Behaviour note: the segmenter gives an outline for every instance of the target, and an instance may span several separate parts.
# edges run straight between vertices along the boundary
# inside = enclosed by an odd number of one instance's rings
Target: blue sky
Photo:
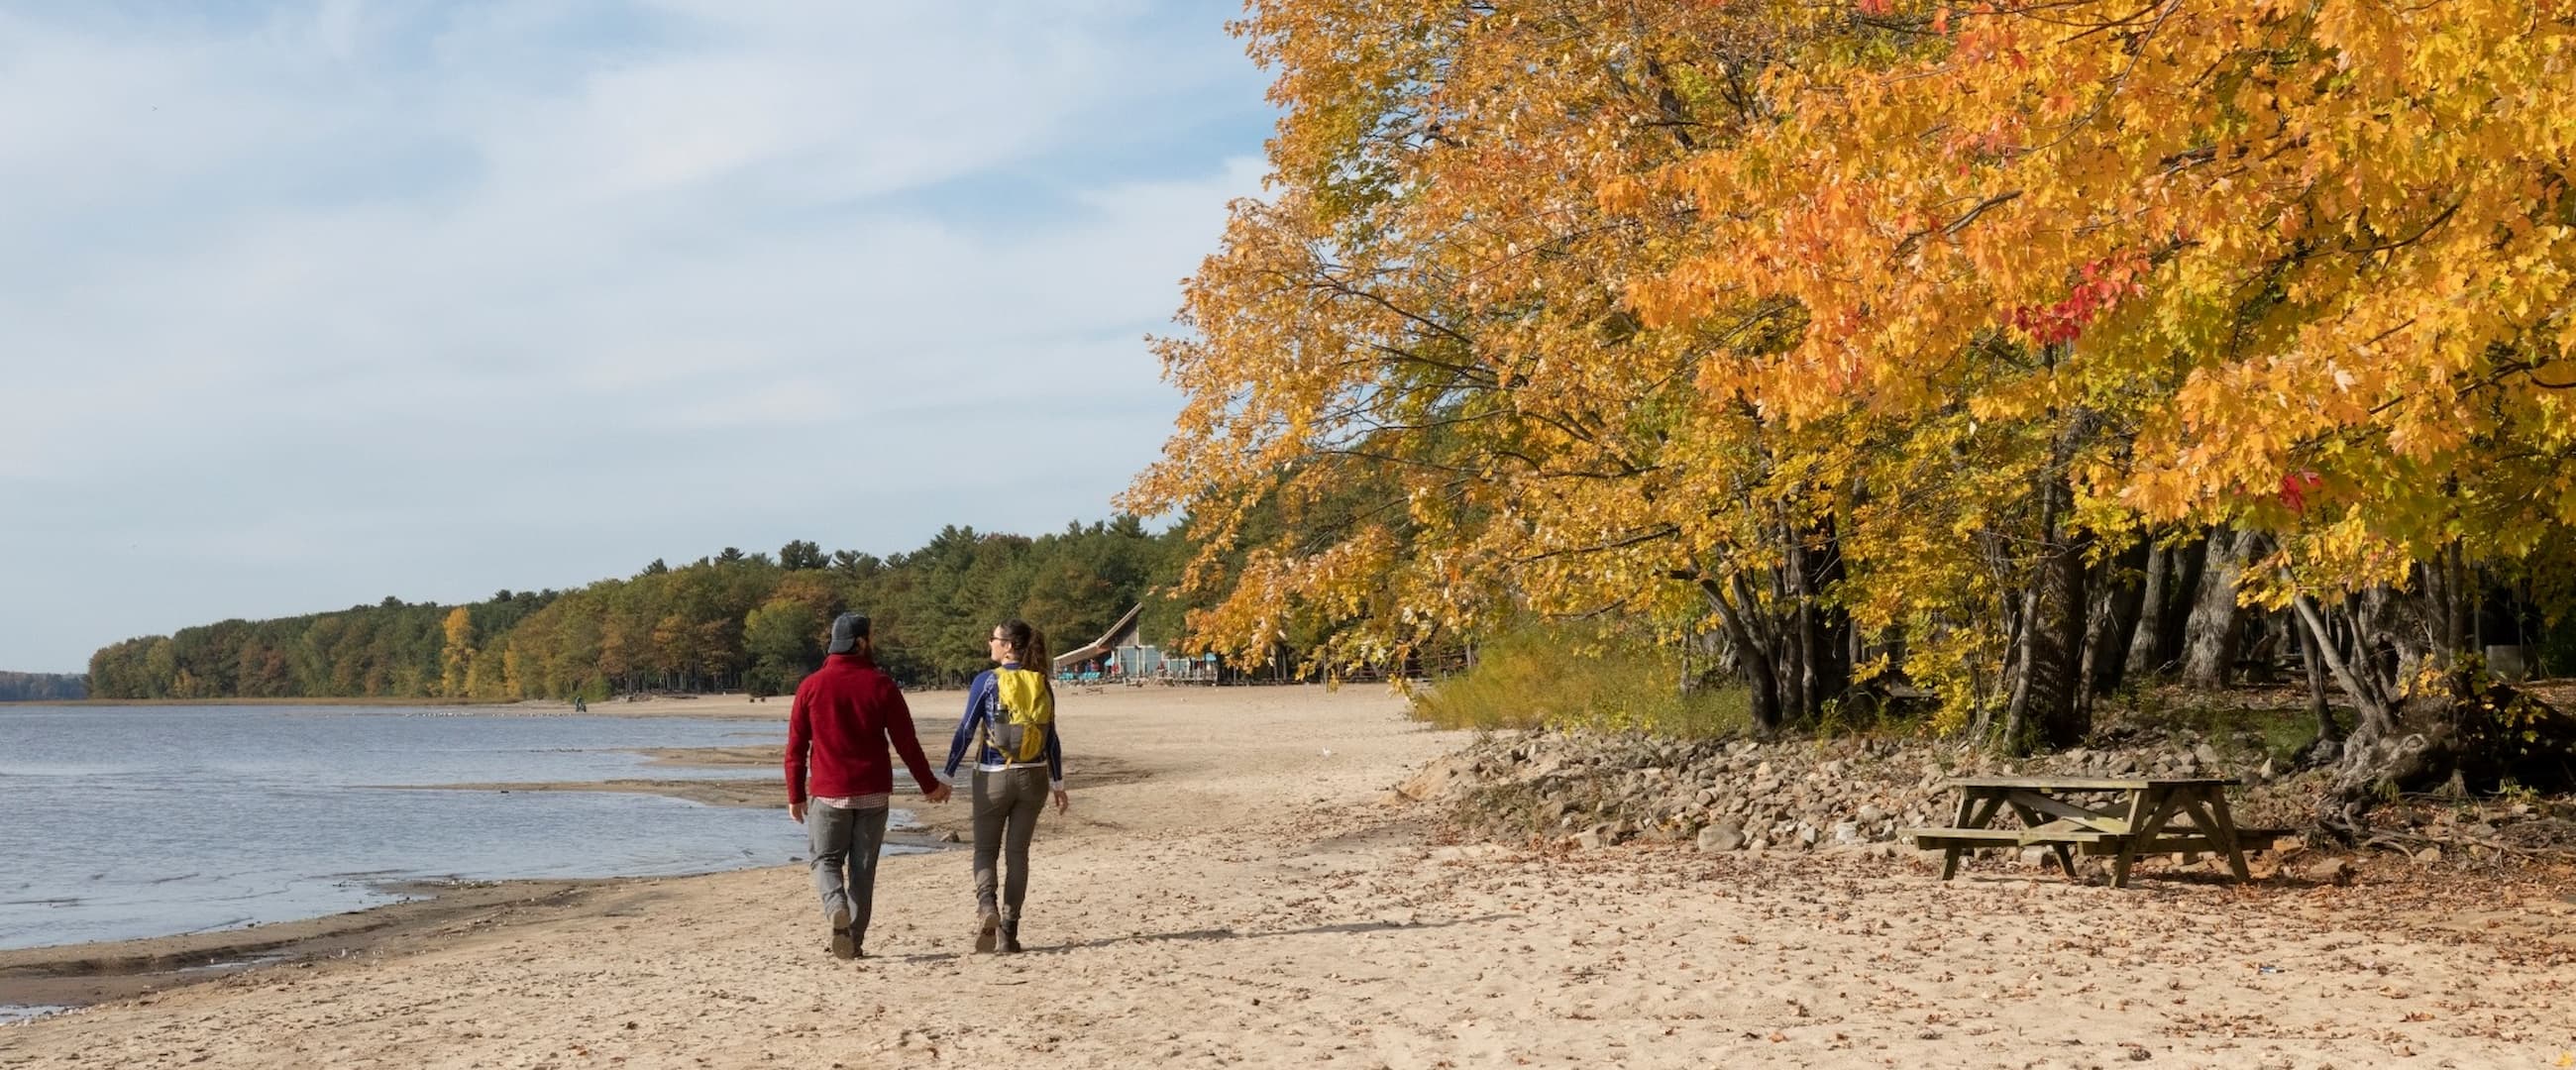
[[[730,547],[772,551],[791,538],[884,554],[916,547],[944,523],[1035,533],[1109,515],[1108,498],[1153,457],[1179,404],[1141,338],[1169,328],[1180,281],[1216,243],[1229,199],[1259,193],[1266,79],[1222,28],[1236,3],[370,2],[0,4],[0,323],[0,670],[79,671],[99,645],[230,617],[271,618],[381,600],[466,602],[505,588],[568,587]]]

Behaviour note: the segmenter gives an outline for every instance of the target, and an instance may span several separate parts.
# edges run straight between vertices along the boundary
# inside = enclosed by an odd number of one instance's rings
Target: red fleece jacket
[[[829,655],[824,666],[800,682],[792,707],[784,770],[790,803],[803,803],[811,795],[827,797],[849,797],[888,792],[892,789],[892,765],[888,752],[888,741],[900,753],[917,786],[925,788],[938,783],[918,742],[907,704],[895,683],[869,660],[856,654]]]

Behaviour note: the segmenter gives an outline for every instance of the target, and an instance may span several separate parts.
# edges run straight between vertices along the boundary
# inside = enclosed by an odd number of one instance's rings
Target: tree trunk
[[[2039,591],[2036,582],[2022,591],[2011,614],[2006,647],[2008,654],[2003,684],[2005,721],[2000,736],[2008,753],[2028,753],[2030,740],[2027,720],[2032,658],[2027,636],[2033,631],[2038,615]],[[1973,732],[1983,739],[1991,729],[1991,716],[1998,711],[1981,704]]]
[[[1717,580],[1703,576],[1696,580],[1704,595],[1717,610],[1745,675],[1750,695],[1750,712],[1756,733],[1767,736],[1776,733],[1782,725],[1782,693],[1771,647],[1759,639],[1749,617],[1754,603],[1740,576],[1733,577],[1734,598]],[[1738,598],[1744,603],[1740,608],[1735,602]]]
[[[2503,780],[2576,782],[2562,755],[2576,749],[2576,721],[2509,688],[2485,684],[2462,669],[2457,655],[2475,633],[2460,607],[2470,570],[2456,552],[2447,551],[2420,565],[2415,595],[2377,586],[2354,594],[2333,607],[2303,593],[2290,600],[2311,682],[2310,700],[2322,741],[2331,741],[2338,731],[2323,697],[2321,678],[2331,677],[2355,706],[2355,724],[2342,742],[2333,782],[2322,796],[2318,822],[2350,842],[2364,834],[2366,813],[2387,791],[2420,787],[2465,775],[2487,786]],[[2408,693],[2401,686],[2427,664],[2448,666],[2432,687]],[[2524,764],[2536,747],[2548,757],[2536,764]]]
[[[2144,634],[2142,616],[2147,598],[2147,573],[2153,570],[2156,554],[2149,540],[2140,540],[2107,564],[2102,573],[2095,628],[2085,641],[2086,676],[2090,683],[2089,697],[2114,691],[2125,681],[2137,636]]]
[[[2465,563],[2461,548],[2455,543],[2419,566],[2428,627],[2429,654],[2443,669],[2457,665],[2461,656],[2476,651],[2473,609],[2474,571]]]
[[[1803,588],[1804,551],[1792,541],[1786,576],[1775,576],[1774,592],[1788,608],[1783,628],[1773,630],[1771,647],[1775,654],[1774,672],[1781,694],[1782,724],[1794,719],[1804,720],[1812,715],[1816,702],[1808,687],[1811,681],[1808,619],[1812,608]],[[1747,597],[1746,606],[1755,604]]]
[[[2308,687],[2310,707],[2317,724],[2318,744],[2339,744],[2343,738],[2342,731],[2334,719],[2326,693],[2324,662],[2319,650],[2320,638],[2306,628],[2298,611],[2294,608],[2290,617],[2294,638],[2298,645]]]
[[[1699,633],[1684,643],[1684,661],[1681,691],[1685,694],[1717,689],[1733,679],[1739,672],[1739,660],[1728,634],[1722,629]]]
[[[2040,565],[2031,631],[2026,634],[2025,682],[2019,719],[2040,745],[2054,750],[2079,744],[2090,730],[2086,710],[2080,699],[2085,683],[2081,668],[2087,616],[2086,571],[2082,559],[2090,535],[2081,534],[2062,541]]]
[[[2306,630],[2304,638],[2310,641],[2322,663],[2356,706],[2356,724],[2350,742],[2366,744],[2395,731],[2395,708],[2389,691],[2381,682],[2370,660],[2367,644],[2358,627],[2335,628],[2333,618],[2344,614],[2321,606],[2312,596],[2298,595],[2291,605]]]
[[[1819,600],[1843,581],[1845,573],[1836,526],[1829,516],[1808,535],[1817,544],[1802,551],[1800,619],[1805,677],[1802,689],[1809,704],[1801,713],[1801,717],[1820,717],[1823,703],[1842,699],[1850,692],[1853,664],[1850,658],[1852,625],[1848,614],[1838,607],[1823,605]]]
[[[2130,677],[2145,677],[2158,671],[2161,666],[2157,656],[2174,552],[2160,545],[2151,535],[2148,540],[2150,550],[2139,593],[2139,609],[2125,657],[2124,674]]]
[[[2258,534],[2221,529],[2210,537],[2197,595],[2186,626],[2186,637],[2182,659],[2182,683],[2196,689],[2213,690],[2225,686],[2241,632],[2242,614],[2236,598],[2242,572]]]
[[[2322,606],[2314,597],[2302,594],[2292,598],[2291,608],[2303,629],[2303,644],[2352,700],[2357,711],[2353,733],[2340,743],[2340,761],[2334,780],[2320,799],[2319,823],[2347,841],[2357,838],[2382,783],[2419,776],[2431,759],[2431,746],[2423,736],[2397,738],[2394,702],[2376,667],[2370,632],[2353,609]],[[2321,722],[2331,726],[2330,715]]]
[[[2385,585],[2374,585],[2347,602],[2351,609],[2347,620],[2359,658],[2383,682],[2392,703],[2401,696],[2401,682],[2417,678],[2419,671],[2437,656],[2440,649],[2434,638],[2438,624],[2428,616],[2428,600],[2420,595],[2410,595]],[[2415,585],[2418,590],[2431,581],[2420,564],[2415,571]]]
[[[2013,753],[2027,753],[2035,746],[2062,748],[2079,743],[2089,731],[2088,709],[2081,700],[2086,684],[2083,657],[2088,617],[2086,554],[2093,541],[2091,533],[2066,525],[2072,513],[2072,489],[2061,472],[2098,422],[2089,412],[2075,414],[2056,442],[2048,475],[2042,476],[2039,526],[2042,547],[2023,606],[2025,619],[2020,635],[2023,652],[2008,709],[2005,747]]]
[[[2159,596],[2159,610],[2148,664],[2143,669],[2144,673],[2161,675],[2175,671],[2181,663],[2190,611],[2196,600],[2206,560],[2209,536],[2205,534],[2167,550],[2167,580]]]
[[[2475,568],[2466,562],[2464,549],[2459,543],[2452,543],[2447,556],[2450,575],[2446,585],[2447,607],[2446,621],[2447,625],[2446,646],[2455,655],[2454,664],[2458,655],[2481,653],[2476,640],[2475,616],[2478,581]]]
[[[2101,653],[2109,646],[2109,633],[2116,628],[2112,618],[2112,602],[2118,593],[2112,573],[2117,569],[2114,564],[2107,562],[2087,568],[2086,585],[2089,602],[2084,618],[2077,678],[2080,683],[2076,701],[2088,716],[2102,690],[2098,679],[2106,670],[2102,662],[2115,659]]]

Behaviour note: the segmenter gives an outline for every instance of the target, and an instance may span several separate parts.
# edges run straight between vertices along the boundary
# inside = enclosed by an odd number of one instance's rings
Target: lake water
[[[784,741],[785,725],[741,720],[456,714],[451,710],[371,707],[77,707],[0,704],[0,949],[155,936],[325,915],[400,900],[394,885],[422,880],[685,874],[790,862],[805,855],[804,831],[779,809],[715,807],[641,793],[390,790],[370,785],[656,779],[778,778],[776,767],[703,770],[652,766],[628,748],[744,746]]]

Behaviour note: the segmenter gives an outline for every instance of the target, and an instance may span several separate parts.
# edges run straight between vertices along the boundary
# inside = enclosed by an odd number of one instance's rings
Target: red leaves
[[[2322,478],[2311,469],[2285,474],[2282,479],[2278,497],[2281,502],[2295,512],[2303,512],[2309,496],[2322,485]]]
[[[2025,306],[2012,311],[2010,324],[2040,346],[2073,342],[2094,318],[2117,305],[2122,298],[2145,291],[2138,279],[2149,268],[2144,256],[2127,251],[2085,264],[2068,297],[2051,306]]]
[[[1893,13],[1894,7],[1894,0],[1857,0],[1857,8],[1863,15],[1873,17],[1883,17]]]

